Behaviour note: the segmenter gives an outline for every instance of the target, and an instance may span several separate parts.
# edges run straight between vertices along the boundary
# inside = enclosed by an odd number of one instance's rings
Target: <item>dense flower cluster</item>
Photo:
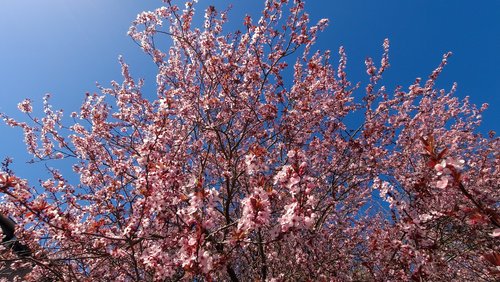
[[[49,168],[49,177],[34,188],[7,169],[0,176],[1,212],[17,221],[16,238],[31,248],[31,255],[21,257],[8,248],[1,253],[1,261],[12,268],[31,267],[24,281],[208,281],[458,281],[495,281],[500,275],[499,156],[499,138],[476,134],[484,106],[479,108],[454,96],[455,86],[449,92],[433,88],[451,53],[446,55],[426,81],[419,78],[406,89],[400,86],[392,94],[379,84],[389,64],[389,40],[384,40],[380,66],[372,59],[366,59],[366,73],[371,77],[364,94],[356,94],[361,88],[350,83],[345,72],[347,59],[342,46],[337,54],[312,50],[318,33],[328,25],[325,19],[312,26],[302,1],[267,0],[261,18],[244,17],[240,32],[224,32],[227,14],[208,6],[202,27],[194,27],[196,1],[188,1],[182,8],[166,0],[164,7],[138,15],[128,33],[158,67],[156,99],[146,99],[142,92],[143,81],[133,78],[125,61],[120,57],[123,83],[113,82],[99,94],[87,94],[79,112],[71,113],[73,124],[65,125],[62,112],[53,110],[45,96],[43,118],[31,117],[32,105],[28,99],[18,105],[33,122],[20,122],[2,114],[7,125],[23,129],[28,152],[38,161],[62,159],[65,166],[71,160],[79,183],[73,183],[56,169]],[[157,37],[171,38],[170,48],[159,48]]]

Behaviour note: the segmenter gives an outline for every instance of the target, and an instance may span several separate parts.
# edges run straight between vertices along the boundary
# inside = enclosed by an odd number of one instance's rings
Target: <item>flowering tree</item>
[[[200,29],[193,26],[195,0],[180,8],[167,0],[165,7],[138,15],[128,33],[157,64],[157,99],[150,101],[142,96],[143,81],[134,81],[124,60],[120,60],[124,81],[101,89],[102,94],[88,94],[79,112],[72,113],[73,122],[69,127],[63,119],[63,112],[54,110],[45,98],[43,118],[32,117],[32,103],[26,99],[18,107],[31,118],[29,124],[2,115],[8,125],[24,129],[26,147],[36,160],[71,159],[80,183],[74,184],[58,170],[49,168],[50,177],[35,188],[9,170],[8,161],[0,178],[0,187],[3,197],[0,212],[17,221],[16,239],[29,247],[30,253],[22,256],[6,246],[0,258],[12,268],[33,268],[23,279],[37,281],[46,278],[58,281],[143,281],[214,280],[248,281],[256,279],[274,281],[332,280],[345,281],[388,280],[393,281],[498,280],[500,263],[499,168],[498,141],[493,132],[487,139],[476,133],[483,109],[454,97],[455,87],[448,92],[433,87],[450,54],[446,54],[438,68],[424,81],[417,79],[408,89],[400,87],[390,94],[379,82],[388,65],[388,40],[379,67],[370,58],[365,61],[370,80],[361,99],[354,99],[359,86],[351,84],[346,77],[346,53],[312,52],[317,33],[327,26],[327,19],[310,26],[302,1],[268,0],[260,20],[245,16],[242,31],[223,33],[227,12],[219,12],[213,7],[206,8],[204,25]],[[154,40],[171,38],[169,50],[160,50]],[[360,122],[346,122],[346,117],[355,115]],[[293,78],[284,77],[292,68]]]

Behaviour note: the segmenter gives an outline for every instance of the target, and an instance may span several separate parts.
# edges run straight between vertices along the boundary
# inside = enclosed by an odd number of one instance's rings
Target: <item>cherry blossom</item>
[[[138,14],[127,33],[158,67],[155,82],[135,78],[125,58],[119,59],[123,80],[99,87],[99,93],[87,93],[79,110],[72,109],[69,119],[51,106],[49,94],[44,97],[41,117],[34,117],[31,100],[23,100],[17,107],[27,115],[28,123],[0,114],[7,125],[23,130],[26,147],[35,162],[47,162],[47,174],[40,173],[40,183],[29,183],[10,169],[7,160],[0,174],[1,213],[16,221],[16,239],[31,249],[27,256],[6,245],[0,255],[3,266],[31,269],[22,281],[207,281],[494,281],[499,279],[500,190],[499,137],[481,135],[477,129],[487,105],[477,106],[456,94],[456,83],[450,90],[436,89],[436,82],[451,57],[448,52],[426,78],[417,78],[408,86],[391,87],[380,84],[389,68],[389,40],[382,41],[381,60],[365,59],[368,85],[348,81],[346,49],[339,47],[337,52],[316,50],[314,44],[329,22],[324,19],[312,24],[303,1],[267,0],[260,18],[245,15],[234,32],[226,23],[231,12],[187,0],[184,6],[165,0],[162,7]],[[144,84],[155,83],[157,93],[145,93]],[[198,26],[195,20],[205,7],[203,22]]]

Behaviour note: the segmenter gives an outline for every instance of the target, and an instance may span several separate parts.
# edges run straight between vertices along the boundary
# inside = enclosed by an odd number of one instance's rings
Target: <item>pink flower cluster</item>
[[[436,187],[442,189],[446,188],[448,186],[449,182],[453,180],[452,174],[452,170],[459,171],[463,169],[465,162],[463,159],[457,160],[453,158],[446,158],[448,159],[444,159],[439,163],[434,166],[434,168],[439,179],[436,184]]]
[[[135,79],[124,59],[119,58],[123,80],[98,89],[101,93],[87,94],[78,112],[70,113],[71,119],[63,119],[63,111],[54,110],[45,95],[42,118],[33,117],[31,100],[23,100],[18,106],[31,122],[21,122],[0,114],[8,126],[22,128],[27,149],[36,162],[46,162],[49,176],[34,187],[14,174],[5,160],[0,177],[0,213],[16,221],[15,237],[31,251],[23,255],[13,247],[0,250],[0,263],[12,262],[10,268],[29,267],[29,273],[17,280],[30,281],[466,281],[498,281],[500,256],[498,241],[500,225],[499,156],[500,139],[491,134],[486,138],[476,133],[484,109],[454,96],[456,85],[448,91],[433,88],[450,55],[446,53],[436,70],[425,80],[419,78],[406,90],[400,86],[392,93],[380,82],[389,65],[389,40],[384,41],[381,61],[366,59],[366,71],[370,80],[361,98],[357,86],[348,81],[346,50],[341,46],[338,52],[313,51],[318,33],[328,25],[325,19],[311,26],[309,15],[304,12],[304,1],[267,0],[260,18],[245,17],[239,31],[225,32],[228,12],[208,5],[201,23],[195,19],[196,0],[188,1],[181,8],[169,0],[163,0],[165,7],[138,14],[128,33],[156,65],[156,99],[145,93],[144,81]],[[165,50],[165,36],[172,41]]]

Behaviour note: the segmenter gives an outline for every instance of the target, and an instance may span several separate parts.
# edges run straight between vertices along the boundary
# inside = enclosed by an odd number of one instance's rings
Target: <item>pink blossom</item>
[[[437,172],[437,175],[442,175],[445,171],[447,165],[446,160],[442,160],[441,162],[435,165],[435,167],[434,167]]]
[[[444,177],[441,178],[441,179],[437,181],[436,186],[438,188],[443,189],[447,187],[448,183],[448,178]]]
[[[500,235],[500,228],[496,228],[498,229],[494,229],[492,233],[491,232],[490,236],[495,237],[499,237]]]
[[[463,159],[459,159],[459,160],[452,158],[447,158],[446,162],[447,164],[452,166],[456,169],[460,170],[463,169],[465,162]]]
[[[32,112],[32,108],[31,101],[30,99],[26,99],[19,103],[18,105],[18,109],[21,111],[25,113],[30,113]]]

